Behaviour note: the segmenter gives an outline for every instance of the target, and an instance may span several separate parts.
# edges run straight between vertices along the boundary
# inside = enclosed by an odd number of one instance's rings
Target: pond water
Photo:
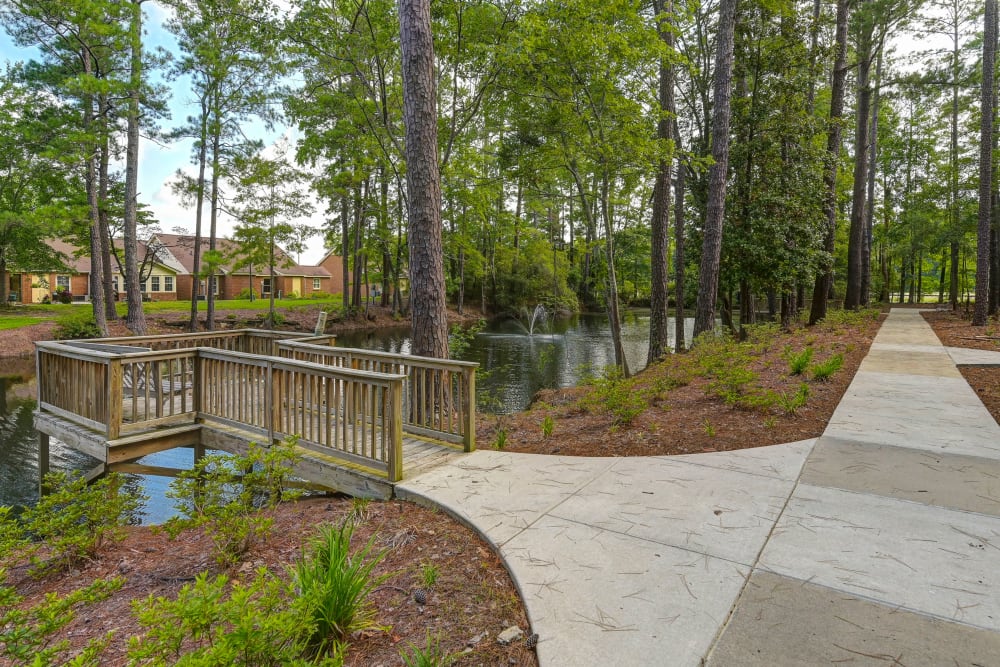
[[[481,364],[477,376],[477,388],[481,395],[487,393],[490,411],[504,413],[520,411],[529,405],[533,396],[541,389],[576,386],[587,375],[599,374],[605,367],[615,364],[609,321],[604,314],[578,314],[570,317],[553,319],[535,323],[530,334],[525,323],[513,319],[494,322],[476,336],[461,359]],[[410,348],[409,327],[400,329],[338,334],[337,345],[341,347],[357,347],[397,353],[408,353]],[[634,372],[645,367],[648,351],[649,313],[631,311],[626,314],[622,327],[623,344],[630,370]],[[690,317],[685,322],[685,340],[691,341],[694,322]],[[670,318],[670,345],[673,345],[674,319]]]
[[[516,320],[495,322],[475,336],[462,358],[481,364],[477,377],[477,388],[490,411],[508,413],[524,409],[540,389],[574,386],[588,374],[595,374],[614,362],[609,323],[604,315],[582,314],[570,317],[536,322],[530,335],[527,326]],[[24,506],[34,504],[38,496],[38,442],[32,419],[36,394],[34,358],[0,359],[0,505]],[[138,488],[150,498],[140,518],[143,523],[160,524],[173,514],[172,501],[165,497],[170,478],[129,474],[127,483]],[[405,354],[410,350],[409,327],[338,335],[336,344],[343,347],[358,347]],[[630,368],[634,371],[644,368],[648,347],[649,315],[630,311],[623,322],[623,341]],[[85,471],[94,467],[98,462],[52,439],[50,446],[50,470]],[[191,449],[176,449],[143,457],[139,463],[171,468],[189,468],[194,460]],[[694,320],[686,320],[686,340],[690,341]]]

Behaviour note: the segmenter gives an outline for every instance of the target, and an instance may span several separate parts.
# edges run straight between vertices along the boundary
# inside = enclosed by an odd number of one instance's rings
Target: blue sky
[[[172,192],[170,187],[178,168],[194,176],[197,172],[191,162],[192,140],[184,140],[165,145],[160,145],[144,137],[140,147],[140,166],[139,201],[150,208],[164,232],[170,232],[179,227],[193,233],[195,212],[193,208],[185,208]],[[151,50],[160,47],[173,54],[179,53],[176,40],[163,26],[168,11],[160,5],[148,2],[143,4],[145,14],[144,23],[144,47]],[[181,79],[170,83],[171,95],[168,104],[171,117],[161,122],[164,129],[170,129],[183,123],[188,116],[197,113],[189,87],[189,81]],[[38,58],[38,51],[32,48],[23,49],[16,46],[5,32],[0,31],[0,58],[7,62]],[[249,136],[263,141],[270,146],[289,132],[289,128],[279,127],[270,132],[260,122],[251,122],[243,129]],[[306,264],[318,262],[325,255],[319,236],[308,243],[309,247],[301,256],[301,261]],[[226,236],[233,230],[232,219],[222,218],[219,227],[220,235]],[[316,215],[309,222],[318,228],[322,222],[322,215]],[[203,232],[207,233],[208,216],[206,208]],[[323,211],[320,204],[316,211]]]

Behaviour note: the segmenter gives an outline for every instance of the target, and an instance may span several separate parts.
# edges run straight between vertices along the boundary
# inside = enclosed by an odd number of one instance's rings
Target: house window
[[[271,294],[271,282],[270,278],[262,279],[261,294]]]
[[[213,295],[217,296],[219,293],[219,282],[217,277],[211,277],[210,279],[213,285]],[[207,294],[207,281],[201,281],[201,294]]]
[[[120,292],[119,291],[119,281],[117,276],[116,276],[112,278],[113,286],[113,291],[116,293]]]
[[[169,292],[173,292],[175,289],[174,284],[174,280],[173,276],[164,276],[164,291]]]
[[[160,276],[152,276],[150,280],[151,280],[151,291],[156,292],[160,292]]]
[[[312,290],[317,291],[321,289],[321,279],[319,278],[313,278],[312,285]]]
[[[69,291],[70,287],[70,277],[67,275],[56,275],[56,283],[57,291]]]

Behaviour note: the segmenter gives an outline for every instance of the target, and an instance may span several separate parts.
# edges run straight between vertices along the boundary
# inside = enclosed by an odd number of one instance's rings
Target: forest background
[[[853,308],[874,301],[971,303],[997,310],[996,191],[992,154],[986,161],[986,236],[983,231],[983,151],[996,143],[993,101],[996,29],[995,2],[899,0],[655,2],[551,2],[439,0],[431,6],[445,289],[460,310],[472,303],[490,313],[515,312],[532,305],[617,312],[619,304],[652,306],[651,358],[665,351],[667,309],[695,306],[702,328],[717,315],[736,330],[766,312],[786,320],[808,304],[812,321],[822,318],[829,298]],[[171,186],[189,207],[195,233],[210,240],[197,269],[207,277],[225,260],[214,246],[228,216],[246,257],[265,262],[275,242],[297,252],[310,243],[308,219],[323,218],[323,243],[344,255],[356,292],[344,295],[346,309],[357,307],[361,283],[382,283],[382,305],[404,311],[406,284],[420,282],[419,269],[409,265],[403,80],[398,8],[392,0],[223,0],[160,2],[149,0],[5,0],[0,19],[16,43],[35,50],[34,60],[12,64],[4,74],[0,127],[4,178],[0,180],[0,273],[43,264],[46,237],[74,238],[95,256],[94,314],[99,323],[115,316],[107,251],[118,237],[130,295],[129,327],[143,330],[135,244],[161,225],[139,203],[140,143],[189,140],[191,168],[177,171]],[[171,54],[144,44],[143,19],[160,18],[177,43]],[[259,140],[261,128],[294,127],[285,151]],[[183,119],[176,113],[178,97],[189,103]]]

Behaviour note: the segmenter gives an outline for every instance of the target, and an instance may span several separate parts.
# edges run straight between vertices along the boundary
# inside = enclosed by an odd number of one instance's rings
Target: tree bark
[[[871,260],[873,229],[875,187],[878,153],[878,118],[881,98],[880,92],[884,51],[881,47],[878,51],[872,103],[871,107],[870,138],[868,156],[869,163],[867,175],[867,190],[865,212],[863,224],[864,230],[861,265],[861,298],[860,305],[868,306],[870,302],[871,282]]]
[[[85,140],[85,182],[90,222],[91,270],[89,281],[89,289],[91,293],[92,309],[96,326],[104,337],[109,336],[105,309],[101,258],[105,251],[100,230],[100,219],[98,195],[98,143],[89,136]],[[86,93],[83,97],[83,109],[82,124],[85,135],[93,133],[94,117],[94,102],[92,94]],[[81,55],[85,77],[93,74],[93,65],[90,52],[87,47],[82,47]]]
[[[992,192],[992,169],[994,106],[995,95],[994,88],[994,75],[996,63],[997,17],[997,0],[986,0],[984,19],[984,26],[981,104],[981,126],[979,172],[979,204],[977,234],[977,255],[975,301],[972,322],[973,326],[984,326],[988,318],[990,259],[990,244]]]
[[[674,263],[675,275],[675,341],[674,350],[679,353],[686,350],[685,337],[685,265],[684,204],[686,173],[686,165],[679,157],[675,187],[675,206],[674,219],[675,255]]]
[[[824,249],[829,255],[828,261],[817,277],[814,288],[809,320],[810,325],[815,324],[826,317],[827,309],[827,298],[833,282],[833,267],[832,260],[835,244],[837,204],[836,195],[837,167],[839,158],[841,129],[840,122],[843,111],[844,90],[847,67],[846,62],[848,20],[850,0],[838,0],[835,39],[836,54],[833,69],[831,92],[831,102],[827,141],[827,154],[824,176],[825,197],[823,206],[827,224],[824,242]]]
[[[201,99],[201,113],[199,133],[198,161],[199,171],[196,184],[195,225],[193,256],[191,304],[189,327],[191,332],[197,331],[198,293],[200,286],[201,256],[202,225],[205,183],[205,175],[207,159],[208,131],[208,99],[207,95]]]
[[[714,90],[712,132],[712,154],[714,161],[709,171],[708,196],[695,318],[694,336],[714,329],[719,277],[729,151],[729,129],[731,110],[730,104],[733,62],[735,19],[737,0],[721,0],[714,79]]]
[[[861,292],[863,249],[865,230],[865,217],[869,155],[869,127],[871,108],[871,98],[870,73],[872,62],[872,35],[874,28],[874,19],[861,8],[863,19],[857,46],[857,103],[852,202],[848,246],[847,279],[844,305],[845,309],[855,309],[860,306],[862,299]],[[872,0],[864,0],[864,4],[869,5]]]
[[[430,0],[399,0],[400,40],[402,60],[405,143],[407,178],[412,318],[412,353],[416,355],[444,358],[448,357],[448,331],[446,315],[446,288],[444,279],[441,211],[441,191],[438,158],[434,57],[431,27]]]
[[[651,227],[651,262],[650,329],[647,365],[651,364],[669,351],[668,293],[669,217],[672,157],[668,155],[660,160],[654,185]],[[668,145],[673,139],[674,91],[674,75],[672,67],[667,59],[662,59],[659,68],[659,106],[660,115],[657,125],[657,138]],[[658,34],[669,52],[673,52],[674,36],[668,20],[673,16],[673,0],[655,0],[654,7],[657,14]]]
[[[137,194],[139,138],[140,92],[142,80],[142,50],[141,33],[142,13],[141,0],[131,0],[130,41],[131,51],[127,127],[124,218],[123,236],[125,268],[123,277],[128,309],[126,317],[126,325],[135,335],[146,335],[146,323],[141,296],[137,240]]]

